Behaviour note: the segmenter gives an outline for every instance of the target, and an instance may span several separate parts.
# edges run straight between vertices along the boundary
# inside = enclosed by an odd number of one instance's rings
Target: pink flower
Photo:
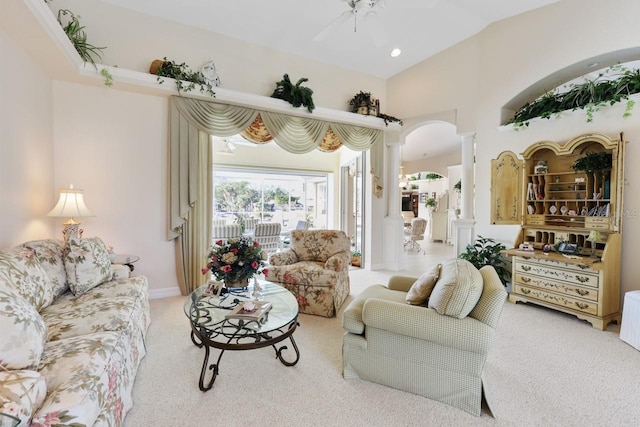
[[[203,267],[201,270],[201,273],[204,274],[202,275],[207,274],[208,270],[206,267]]]
[[[237,255],[239,251],[237,248],[232,248],[230,251]]]
[[[225,273],[231,272],[232,268],[230,265],[226,265],[221,268],[221,270]]]
[[[214,243],[218,246],[221,246],[223,243],[223,241],[221,240],[219,240]]]
[[[259,266],[258,262],[254,260],[251,265],[251,267],[255,270],[257,270]]]
[[[270,269],[266,268],[262,270],[262,272],[265,276],[268,275],[269,271],[269,270]]]
[[[253,246],[257,248],[258,247],[260,246],[259,243],[260,242],[254,241],[253,244]]]

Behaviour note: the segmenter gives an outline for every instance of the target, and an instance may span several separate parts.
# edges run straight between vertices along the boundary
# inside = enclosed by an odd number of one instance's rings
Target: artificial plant
[[[616,65],[599,74],[593,79],[585,78],[583,82],[570,84],[568,91],[561,92],[560,87],[545,93],[534,101],[527,103],[517,110],[513,118],[505,124],[513,124],[516,130],[529,125],[531,118],[543,118],[547,119],[559,116],[562,111],[584,109],[587,114],[587,122],[592,122],[594,112],[598,111],[600,107],[617,103],[626,100],[626,106],[623,117],[630,117],[635,102],[628,97],[631,95],[640,92],[640,69],[628,69],[622,65]]]
[[[312,97],[314,91],[307,87],[301,86],[301,84],[308,81],[307,77],[299,79],[295,85],[293,85],[288,75],[284,73],[282,81],[276,82],[276,88],[271,96],[271,97],[284,100],[288,102],[295,107],[305,106],[310,113],[315,109],[315,106]]]
[[[200,85],[200,93],[209,95],[215,97],[212,83],[206,79],[202,73],[198,71],[192,71],[189,66],[184,63],[177,63],[164,57],[161,63],[156,67],[152,67],[151,72],[157,75],[157,80],[161,85],[164,81],[163,77],[167,77],[175,79],[177,88],[179,95],[183,92],[189,92],[196,88],[196,85]]]

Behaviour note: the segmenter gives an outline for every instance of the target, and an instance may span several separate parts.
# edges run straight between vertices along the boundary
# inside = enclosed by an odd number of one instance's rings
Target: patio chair
[[[253,239],[259,243],[261,247],[269,253],[276,252],[280,247],[280,241],[281,223],[258,223],[254,229]]]

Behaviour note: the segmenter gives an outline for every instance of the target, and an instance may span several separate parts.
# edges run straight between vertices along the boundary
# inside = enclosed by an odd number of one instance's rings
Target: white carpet
[[[640,352],[620,340],[618,336],[619,326],[613,325],[603,332],[593,329],[589,324],[574,317],[531,305],[506,303],[493,347],[485,367],[488,398],[496,418],[484,412],[480,418],[429,399],[360,380],[344,380],[341,375],[341,341],[343,333],[339,317],[330,319],[306,315],[300,315],[300,326],[294,335],[301,353],[300,361],[293,367],[286,367],[276,360],[272,347],[256,350],[225,353],[220,363],[220,374],[211,390],[203,393],[197,388],[204,351],[191,344],[189,323],[182,310],[183,296],[151,301],[152,322],[147,338],[147,355],[142,361],[134,388],[134,406],[125,419],[125,426],[246,426],[419,426],[635,426],[640,425]],[[361,271],[352,273],[352,295],[375,282],[385,283],[388,273]]]

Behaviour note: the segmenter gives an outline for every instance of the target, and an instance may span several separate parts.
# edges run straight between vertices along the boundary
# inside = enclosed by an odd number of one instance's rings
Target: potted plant
[[[365,92],[361,91],[353,97],[349,102],[349,105],[352,107],[350,112],[366,115],[372,115],[377,116],[379,108],[379,101],[372,97],[370,92]]]
[[[505,259],[501,252],[507,248],[504,245],[490,238],[486,238],[479,235],[473,244],[467,245],[465,252],[461,253],[458,257],[468,261],[479,269],[485,265],[489,265],[493,266],[505,287],[512,273],[507,267]]]
[[[361,253],[359,250],[355,250],[352,252],[351,265],[359,267],[361,266]]]
[[[271,97],[284,100],[288,102],[295,107],[305,106],[310,114],[315,107],[312,97],[314,91],[307,87],[301,86],[301,84],[309,80],[306,78],[299,79],[295,85],[293,85],[288,75],[284,73],[282,81],[276,82],[276,88],[271,96]]]
[[[425,202],[425,208],[426,206],[429,210],[433,210],[436,208],[437,204],[437,202],[435,198],[427,198]]]
[[[248,283],[248,279],[261,272],[267,274],[267,270],[265,260],[267,255],[258,242],[244,236],[236,239],[230,239],[226,242],[220,240],[216,241],[208,255],[206,268],[202,268],[202,274],[206,274],[210,271],[213,276],[218,280],[224,282],[227,288],[243,287],[247,287]]]
[[[604,176],[604,172],[612,168],[612,154],[605,151],[601,151],[597,152],[588,152],[582,157],[576,160],[572,166],[575,171],[584,171],[582,172],[593,174],[594,180],[594,197],[595,199],[598,192],[601,197],[603,194],[602,188],[599,186],[599,182],[603,181]]]
[[[196,85],[200,85],[200,91],[203,95],[206,93],[215,98],[212,83],[206,79],[202,73],[198,71],[192,71],[188,65],[184,63],[176,64],[178,63],[165,57],[161,60],[154,60],[150,67],[150,74],[156,74],[158,83],[162,84],[164,81],[163,77],[173,78],[176,82],[176,86],[179,94],[191,91],[196,88]]]

